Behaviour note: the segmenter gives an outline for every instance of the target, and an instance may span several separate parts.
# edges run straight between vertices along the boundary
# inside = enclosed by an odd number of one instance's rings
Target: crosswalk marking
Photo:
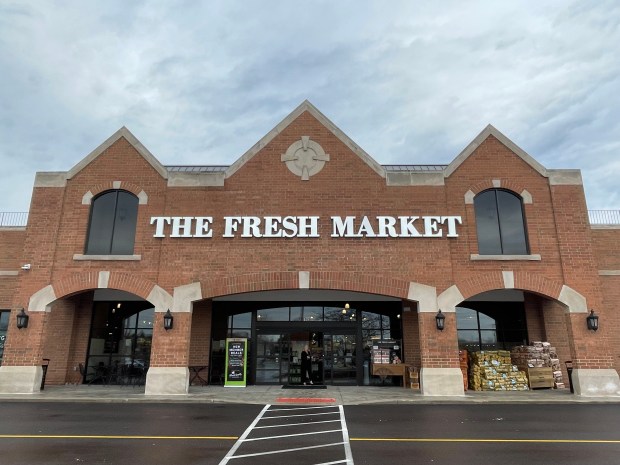
[[[324,444],[318,445],[301,447],[297,448],[284,449],[250,454],[240,455],[228,458],[232,459],[245,458],[249,457],[267,455],[275,454],[292,452],[311,449],[325,448],[345,444],[342,442],[338,442],[334,443]],[[351,461],[347,463],[352,463]]]
[[[298,407],[292,408],[275,408],[271,409],[272,405],[266,405],[244,432],[219,464],[226,465],[232,460],[277,454],[282,454],[308,450],[327,450],[320,455],[324,461],[316,464],[316,456],[306,456],[312,465],[333,465],[340,464],[353,465],[353,461],[343,406]],[[270,435],[259,437],[250,437],[254,430],[260,430],[266,433],[268,428],[295,427],[317,427],[318,431],[308,431],[300,433]],[[318,420],[323,415],[338,415],[339,419],[329,420]],[[309,444],[301,442],[302,447],[285,447],[288,446],[300,446],[300,440],[304,437],[313,438]],[[260,422],[283,420],[273,425],[259,425]],[[293,418],[305,419],[307,421],[290,423],[286,421]],[[269,440],[277,439],[273,449],[269,450]],[[279,412],[288,412],[297,414],[270,416]],[[321,443],[321,435],[328,435],[324,437],[330,442]],[[264,444],[259,449],[251,444]],[[339,428],[335,428],[337,422],[341,423]],[[328,427],[322,430],[319,426]]]
[[[339,429],[335,430],[330,430],[314,432],[299,433],[295,434],[283,435],[266,437],[247,439],[244,440],[244,442],[258,441],[265,440],[278,439],[290,437],[294,437],[312,435],[325,434],[335,432],[339,432],[342,430]]]
[[[271,419],[288,418],[312,416],[329,415],[334,415],[339,413],[335,411],[335,412],[312,413],[310,413],[302,415],[292,415],[272,416],[266,417],[263,419]]]
[[[302,422],[300,423],[292,423],[273,425],[260,426],[256,426],[254,429],[274,428],[283,427],[296,426],[307,425],[307,422]],[[318,424],[329,423],[338,422],[342,421],[339,419],[341,418],[333,420],[328,420],[312,422],[313,425]]]

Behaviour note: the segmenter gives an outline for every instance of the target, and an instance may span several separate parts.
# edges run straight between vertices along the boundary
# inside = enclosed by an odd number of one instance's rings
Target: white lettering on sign
[[[295,237],[319,237],[318,230],[319,216],[288,216],[284,217],[276,216],[268,216],[263,218],[252,216],[243,217],[239,216],[232,217],[224,217],[224,233],[222,237],[230,238],[236,237],[240,228],[241,231],[240,237],[248,238],[255,237],[260,237],[275,238],[284,237],[288,238]]]
[[[394,217],[386,216],[377,216],[374,225],[368,217],[364,216],[357,227],[356,224],[356,217],[348,216],[344,218],[337,216],[332,216],[332,232],[331,237],[379,237],[383,238],[390,237],[394,238],[399,237],[403,238],[410,237],[443,237],[443,228],[439,227],[446,223],[448,229],[446,237],[458,237],[456,230],[456,224],[462,224],[461,216],[426,216],[422,217],[414,216],[409,217],[405,216]],[[416,224],[424,232],[422,233],[416,228]]]
[[[380,216],[372,217],[364,216],[359,219],[354,216],[332,216],[331,238],[407,238],[422,237],[426,238],[445,237],[458,237],[457,226],[463,223],[460,216]],[[253,216],[225,216],[222,238],[312,238],[319,237],[319,216],[267,216],[263,217]],[[213,237],[213,217],[207,216],[194,217],[188,216],[178,217],[151,217],[150,224],[155,226],[153,237],[189,238],[193,237],[208,238]]]

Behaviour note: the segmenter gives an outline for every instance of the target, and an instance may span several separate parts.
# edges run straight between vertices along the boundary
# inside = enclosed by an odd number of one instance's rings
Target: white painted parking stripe
[[[345,451],[345,456],[347,460],[346,463],[353,465],[353,460],[348,431],[344,414],[344,409],[342,405],[339,406],[340,413],[344,447]]]
[[[234,456],[235,457],[229,457],[229,459],[233,459],[250,457],[257,456],[276,454],[305,450],[312,449],[322,448],[340,445],[345,444],[342,442],[335,442],[337,443],[332,443],[320,445],[308,446],[304,447],[287,449],[279,450],[250,454]],[[344,463],[349,463],[348,461]]]
[[[257,438],[245,439],[244,442],[259,441],[263,440],[280,439],[284,438],[293,437],[312,435],[324,434],[329,433],[338,432],[342,431],[339,429],[331,430],[312,432],[299,433],[286,435],[273,436]]]
[[[316,464],[314,465],[332,465],[344,463],[347,463],[347,460],[339,460],[337,461],[327,462]]]
[[[267,404],[261,411],[255,419],[233,446],[228,453],[220,463],[219,465],[223,465],[227,464],[230,459],[235,457],[232,457],[240,445],[243,444],[243,440],[249,435],[253,428],[261,419],[264,414],[269,408],[271,404]]]
[[[276,428],[280,427],[301,426],[307,426],[325,423],[339,422],[341,421],[340,417],[339,419],[332,420],[316,421],[311,422],[291,423],[286,423],[275,425],[259,426],[257,426],[253,429]],[[263,417],[263,421],[265,418],[267,417]]]

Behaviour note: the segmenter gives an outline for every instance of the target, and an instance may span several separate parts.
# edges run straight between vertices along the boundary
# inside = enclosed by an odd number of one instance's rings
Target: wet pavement
[[[423,396],[420,391],[393,386],[329,386],[325,389],[283,389],[280,385],[239,387],[207,386],[190,386],[188,394],[179,395],[145,396],[143,387],[102,386],[94,385],[65,385],[61,386],[46,386],[45,390],[30,394],[0,394],[0,401],[68,402],[197,403],[272,404],[307,403],[341,405],[402,404],[485,403],[620,403],[620,397],[585,397],[571,394],[569,389],[542,389],[526,391],[485,392],[475,391],[466,391],[464,396]]]

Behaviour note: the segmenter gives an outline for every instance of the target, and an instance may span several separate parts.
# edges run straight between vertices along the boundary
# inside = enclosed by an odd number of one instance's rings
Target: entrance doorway
[[[225,340],[231,337],[248,339],[248,383],[253,384],[301,384],[301,354],[307,343],[311,351],[312,380],[314,384],[359,385],[369,385],[372,381],[369,376],[370,354],[374,340],[402,340],[401,313],[403,309],[401,299],[357,293],[334,291],[289,291],[269,291],[230,296],[214,299],[212,303],[211,334],[209,369],[211,382],[220,383],[225,363]],[[197,338],[190,351],[199,354],[200,348]]]
[[[301,354],[306,344],[310,347],[312,366],[311,378],[314,384],[356,385],[358,376],[357,369],[358,365],[356,345],[356,334],[352,332],[346,333],[342,331],[338,333],[311,331],[304,331],[286,332],[282,331],[277,333],[262,333],[257,335],[256,376],[256,384],[301,384]]]

